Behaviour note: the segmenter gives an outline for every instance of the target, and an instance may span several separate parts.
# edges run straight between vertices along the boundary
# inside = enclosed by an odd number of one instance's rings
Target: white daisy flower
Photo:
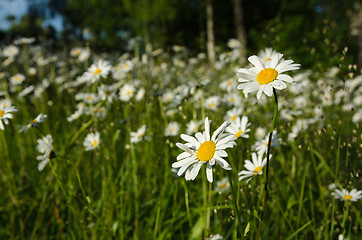
[[[275,54],[281,54],[277,52],[271,48],[267,48],[265,49],[260,51],[258,55],[258,58],[263,62],[270,61],[272,56]]]
[[[144,88],[140,88],[137,92],[136,97],[135,96],[136,101],[140,101],[144,99],[145,91],[145,89]]]
[[[42,113],[40,113],[40,114],[26,125],[21,127],[20,132],[22,132],[26,133],[31,127],[35,127],[40,123],[44,122],[47,117],[48,116]]]
[[[94,83],[98,81],[101,77],[105,79],[112,68],[112,67],[108,61],[102,60],[100,60],[94,64],[92,64],[88,70],[84,74],[84,78],[88,81],[92,83]]]
[[[198,174],[201,167],[206,162],[206,173],[208,182],[213,182],[212,166],[217,162],[220,166],[226,170],[231,170],[231,165],[222,158],[228,156],[227,152],[223,149],[234,147],[236,144],[233,140],[234,135],[224,134],[225,129],[230,125],[226,120],[210,137],[210,122],[206,116],[205,121],[205,130],[203,133],[199,132],[195,134],[195,137],[190,136],[185,134],[181,134],[181,138],[186,141],[186,144],[176,143],[178,147],[185,151],[177,156],[177,162],[173,163],[172,167],[178,169],[177,175],[180,176],[185,173],[185,180],[194,180]]]
[[[4,56],[8,58],[12,58],[18,54],[19,52],[19,48],[13,45],[11,45],[6,47],[5,47],[2,53],[3,55]]]
[[[234,106],[237,107],[241,105],[241,99],[240,94],[236,92],[237,93],[232,93],[225,95],[223,99],[226,103],[228,105]]]
[[[124,84],[120,90],[120,100],[126,102],[127,102],[133,97],[135,90],[134,86],[133,86],[129,84]]]
[[[229,180],[228,177],[225,177],[223,178],[216,183],[216,186],[215,191],[219,193],[220,194],[229,190],[230,188]]]
[[[240,46],[240,41],[237,39],[232,39],[234,38],[230,39],[229,38],[227,45],[228,47],[233,49],[241,47]]]
[[[206,99],[204,103],[204,107],[207,109],[213,110],[215,111],[219,105],[220,101],[220,97],[218,96],[211,96]]]
[[[249,134],[246,134],[251,130],[247,128],[250,126],[250,123],[248,123],[248,117],[244,116],[242,118],[238,117],[237,118],[235,121],[231,122],[231,124],[226,128],[226,132],[230,133],[230,134],[234,135],[235,139],[240,138],[238,137],[249,138]]]
[[[233,122],[234,121],[242,114],[243,110],[242,108],[234,108],[226,112],[226,116],[224,118],[225,121]]]
[[[50,159],[55,158],[55,155],[52,144],[53,140],[51,135],[49,133],[48,135],[42,138],[37,140],[38,146],[37,144],[37,149],[42,155],[37,156],[37,160],[41,161],[38,165],[38,171],[42,171],[48,163]]]
[[[85,146],[85,151],[88,151],[93,150],[99,146],[100,142],[100,136],[99,132],[94,132],[96,133],[89,133],[86,137],[83,143],[84,148]]]
[[[7,125],[8,125],[9,122],[8,119],[12,119],[13,117],[12,112],[16,112],[18,110],[13,106],[11,106],[7,104],[5,104],[5,100],[3,104],[0,104],[0,129],[3,130],[5,129],[4,124]]]
[[[265,137],[265,138],[258,141],[251,147],[261,155],[267,152],[269,141],[269,132]],[[273,133],[272,138],[271,147],[275,146],[279,146],[279,142],[282,140],[279,138],[278,139],[277,130],[274,130]]]
[[[24,82],[25,78],[26,77],[22,74],[17,74],[11,77],[10,78],[10,84],[14,86],[17,85],[19,85]]]
[[[255,66],[248,69],[242,68],[237,71],[237,74],[239,78],[238,81],[242,83],[237,87],[240,91],[241,89],[247,98],[247,94],[252,92],[257,91],[257,99],[261,99],[260,98],[263,92],[268,96],[272,96],[273,92],[273,88],[280,90],[284,89],[288,86],[284,82],[292,83],[294,82],[293,78],[283,73],[290,70],[294,70],[299,69],[300,64],[293,64],[294,61],[292,60],[281,61],[283,54],[275,54],[271,56],[271,60],[267,61],[263,63],[261,59],[254,55],[247,59]]]
[[[362,190],[358,191],[357,189],[353,189],[350,191],[349,191],[345,189],[339,190],[340,189],[335,189],[335,191],[331,193],[335,198],[340,200],[343,201],[351,201],[356,202],[360,199],[362,199]]]
[[[143,140],[145,136],[146,128],[147,128],[146,125],[142,125],[136,132],[131,132],[130,135],[131,135],[130,142],[135,144]]]
[[[115,98],[116,98],[116,94],[115,90],[113,86],[103,85],[102,83],[97,89],[98,94],[100,98],[104,101],[107,101],[108,103],[112,103]]]
[[[201,125],[200,121],[191,120],[187,125],[186,128],[186,133],[190,135],[191,134],[193,134],[197,132],[200,125]]]
[[[178,134],[179,130],[179,128],[180,128],[178,123],[176,122],[170,122],[167,126],[164,132],[165,136],[176,136]]]
[[[267,162],[267,158],[266,156],[263,160],[263,154],[260,154],[252,153],[252,161],[248,160],[245,160],[245,162],[244,167],[248,170],[244,170],[238,173],[239,177],[239,181],[244,180],[242,179],[248,178],[247,183],[253,178],[258,175],[262,175],[263,173],[263,168],[266,164]],[[270,160],[272,156],[270,153],[269,157],[269,161]]]
[[[232,92],[235,88],[237,86],[237,82],[233,79],[231,78],[227,80],[220,83],[220,85],[219,85],[222,90],[226,90],[228,92]]]

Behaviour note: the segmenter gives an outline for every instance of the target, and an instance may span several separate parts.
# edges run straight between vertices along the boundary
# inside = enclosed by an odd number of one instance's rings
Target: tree
[[[212,0],[206,0],[206,18],[207,38],[207,50],[209,61],[212,64],[216,63],[215,62],[215,47],[214,30],[213,11],[212,4]]]

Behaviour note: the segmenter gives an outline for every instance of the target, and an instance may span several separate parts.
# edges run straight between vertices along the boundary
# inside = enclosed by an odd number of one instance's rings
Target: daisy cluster
[[[325,72],[317,73],[304,69],[286,56],[270,48],[261,51],[257,54],[244,59],[239,50],[240,44],[236,39],[230,39],[227,50],[218,52],[215,64],[211,67],[204,52],[194,54],[183,46],[173,45],[170,53],[158,48],[147,54],[139,53],[136,38],[129,42],[129,53],[97,53],[89,47],[75,47],[66,52],[55,55],[36,45],[32,39],[21,39],[0,49],[1,66],[0,75],[0,133],[16,142],[20,137],[37,146],[32,156],[38,160],[38,171],[47,171],[47,166],[60,163],[62,158],[69,158],[70,162],[81,165],[83,157],[91,162],[95,158],[102,159],[94,167],[102,166],[101,170],[118,168],[118,162],[110,164],[110,155],[123,165],[133,167],[126,173],[137,180],[137,174],[147,172],[144,179],[151,185],[160,181],[161,176],[182,176],[187,180],[196,180],[199,173],[203,173],[211,184],[216,178],[215,193],[228,193],[231,186],[224,174],[233,170],[238,177],[238,186],[248,183],[257,185],[258,178],[264,174],[268,158],[271,164],[295,160],[300,149],[309,154],[303,161],[308,161],[311,156],[326,160],[320,166],[331,165],[337,148],[335,143],[338,136],[344,137],[343,127],[350,129],[349,141],[341,144],[347,156],[356,162],[362,157],[359,146],[360,134],[359,126],[362,119],[362,75],[350,74],[346,77],[337,66]],[[333,190],[333,196],[339,200],[355,202],[361,199],[361,190]],[[272,115],[274,92],[278,93],[279,111],[276,129],[272,129],[272,139],[269,143],[269,128]],[[159,173],[166,162],[168,171],[164,175]],[[146,178],[154,173],[155,182]],[[222,239],[221,235],[215,235],[209,239]],[[294,165],[290,174],[296,179]],[[356,67],[351,65],[350,72],[356,72]],[[272,153],[267,154],[269,145]],[[133,162],[128,164],[130,158]]]

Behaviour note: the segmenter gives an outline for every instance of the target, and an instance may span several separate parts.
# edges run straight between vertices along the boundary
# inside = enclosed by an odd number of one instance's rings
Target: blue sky
[[[6,16],[10,15],[14,15],[16,17],[16,21],[20,20],[22,15],[26,14],[28,5],[27,0],[0,0],[0,30],[4,30],[9,29],[10,25],[8,21],[6,21]],[[43,25],[46,26],[50,24],[54,26],[57,30],[61,30],[62,22],[62,20],[60,16],[57,17],[52,19],[47,19],[44,23]]]

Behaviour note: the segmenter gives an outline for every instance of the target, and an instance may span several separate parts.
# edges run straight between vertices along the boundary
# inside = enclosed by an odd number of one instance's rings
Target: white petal
[[[260,71],[264,69],[264,68],[261,62],[260,63],[260,59],[256,56],[255,55],[251,56],[248,58],[249,62],[250,62]]]
[[[277,77],[277,79],[281,80],[285,82],[291,83],[294,82],[293,78],[290,76],[286,74],[279,74]]]
[[[207,164],[206,170],[207,180],[211,183],[213,182],[213,178],[212,167],[210,164]]]
[[[214,141],[215,141],[215,139],[220,132],[224,131],[226,127],[230,125],[230,123],[226,121],[213,133],[211,140]]]
[[[184,140],[191,143],[192,144],[197,148],[201,145],[200,144],[194,137],[184,134],[180,134],[182,135],[180,137]]]

